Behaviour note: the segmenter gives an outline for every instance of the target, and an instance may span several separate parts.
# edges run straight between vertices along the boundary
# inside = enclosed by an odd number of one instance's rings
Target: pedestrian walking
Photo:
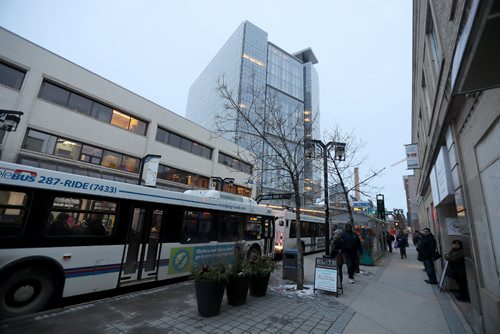
[[[396,242],[400,251],[401,259],[406,258],[407,258],[406,251],[406,247],[408,247],[408,239],[407,235],[402,232],[404,231],[399,231],[398,235],[396,237]]]
[[[337,264],[338,274],[339,272],[340,281],[344,280],[343,279],[343,274],[342,272],[344,261],[342,253],[342,241],[341,237],[342,233],[342,230],[338,229],[334,232],[331,254],[331,257],[336,260]]]
[[[342,234],[341,238],[342,242],[342,251],[347,268],[348,272],[349,280],[350,284],[354,283],[354,275],[358,259],[358,252],[362,254],[363,250],[362,249],[361,242],[357,234],[353,230],[352,224],[347,224],[345,230]]]
[[[435,254],[437,253],[436,250],[437,245],[436,240],[429,228],[424,228],[422,231],[422,237],[417,247],[418,254],[419,258],[424,264],[425,270],[429,279],[424,282],[434,285],[438,283],[437,280],[435,271],[434,262],[436,258]]]
[[[446,274],[448,277],[452,278],[456,281],[459,288],[457,299],[463,301],[469,300],[469,296],[467,282],[465,264],[463,245],[460,240],[453,240],[451,250],[445,255],[445,259],[448,260],[448,268]]]
[[[392,243],[395,239],[393,235],[390,233],[386,232],[386,238],[387,246],[389,250],[390,253],[392,253]]]

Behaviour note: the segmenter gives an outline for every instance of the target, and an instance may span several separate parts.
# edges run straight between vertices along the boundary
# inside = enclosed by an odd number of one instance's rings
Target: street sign
[[[260,202],[261,200],[265,200],[284,199],[291,199],[292,195],[292,193],[281,193],[277,194],[272,194],[258,195],[256,199],[257,202]]]

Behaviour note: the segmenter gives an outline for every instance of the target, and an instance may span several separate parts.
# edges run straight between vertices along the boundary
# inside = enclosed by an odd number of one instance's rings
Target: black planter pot
[[[252,275],[250,279],[250,295],[253,296],[258,297],[262,297],[266,295],[268,285],[270,277],[270,274],[268,274],[264,276]]]
[[[249,283],[249,278],[246,274],[241,276],[233,276],[229,277],[226,284],[227,298],[227,304],[234,306],[239,306],[245,304],[248,293]]]
[[[211,317],[220,314],[221,307],[224,294],[225,282],[220,282],[205,280],[195,280],[196,298],[197,300],[198,312],[201,316],[206,317]]]

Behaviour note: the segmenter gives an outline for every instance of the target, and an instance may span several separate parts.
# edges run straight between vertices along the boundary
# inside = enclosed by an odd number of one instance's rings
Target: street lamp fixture
[[[15,131],[16,131],[18,125],[20,121],[23,114],[21,111],[9,110],[0,109],[0,130],[4,130],[8,132]]]
[[[346,143],[343,143],[332,141],[327,142],[326,144],[320,140],[312,140],[312,142],[321,149],[322,153],[323,161],[324,183],[324,190],[325,212],[325,221],[326,229],[325,244],[326,248],[325,253],[328,257],[330,254],[330,230],[329,205],[328,182],[328,155],[331,148],[334,147],[335,153],[335,160],[340,161],[345,161],[345,149]]]
[[[231,184],[231,186],[234,182],[234,178],[227,178],[215,177],[211,177],[211,180],[217,182],[219,185],[220,183],[220,191],[224,191],[224,184]]]

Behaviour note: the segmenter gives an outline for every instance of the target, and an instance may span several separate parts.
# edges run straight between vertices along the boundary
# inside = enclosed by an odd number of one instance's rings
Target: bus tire
[[[5,279],[0,282],[0,318],[12,317],[37,312],[46,307],[53,299],[56,292],[55,277],[51,272],[41,268],[34,267],[15,270],[7,275]]]

